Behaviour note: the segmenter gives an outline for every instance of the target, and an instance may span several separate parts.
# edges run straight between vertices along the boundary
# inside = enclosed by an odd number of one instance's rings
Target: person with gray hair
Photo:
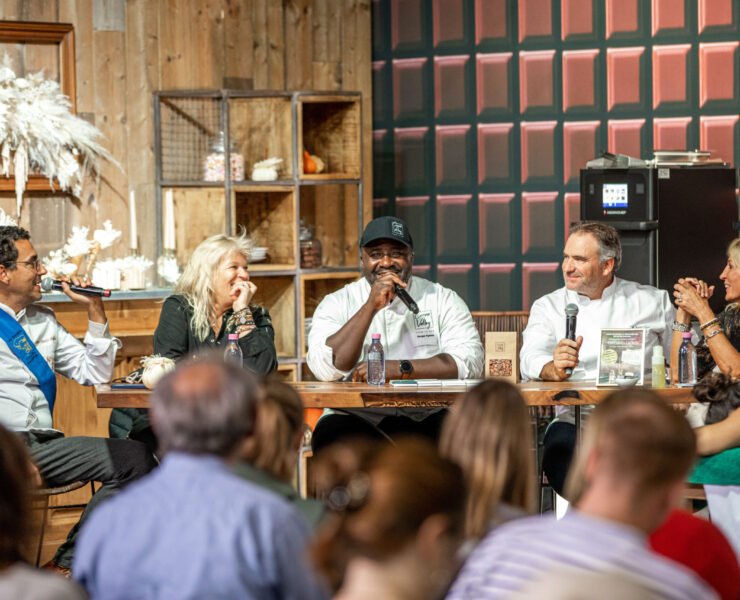
[[[234,598],[308,600],[327,598],[327,592],[308,565],[306,553],[310,528],[294,508],[276,495],[233,474],[232,466],[254,431],[256,410],[264,392],[255,377],[243,369],[214,359],[186,361],[160,381],[150,398],[152,423],[164,455],[160,468],[104,506],[83,530],[73,572],[76,578],[95,599],[134,598]]]
[[[562,268],[565,286],[536,300],[531,308],[520,354],[521,377],[526,380],[561,381],[596,380],[601,328],[641,328],[645,330],[645,364],[649,367],[653,346],[663,346],[665,356],[669,356],[671,340],[670,332],[675,313],[667,291],[618,278],[615,274],[621,263],[622,251],[619,235],[613,227],[604,223],[582,222],[572,227],[564,249]],[[575,427],[572,407],[562,407],[557,410],[558,417],[548,428],[544,442],[543,469],[554,489],[561,495],[575,444]],[[565,338],[565,311],[568,304],[577,307],[575,339]]]

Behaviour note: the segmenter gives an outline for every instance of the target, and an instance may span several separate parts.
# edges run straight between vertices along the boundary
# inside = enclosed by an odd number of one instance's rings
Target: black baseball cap
[[[413,241],[411,237],[407,223],[398,217],[385,216],[379,217],[369,222],[364,231],[360,240],[360,247],[363,248],[373,242],[380,240],[385,240],[398,241],[413,250]]]

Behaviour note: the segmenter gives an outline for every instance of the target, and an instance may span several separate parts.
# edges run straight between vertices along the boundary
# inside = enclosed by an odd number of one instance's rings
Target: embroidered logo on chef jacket
[[[438,335],[434,328],[431,311],[422,311],[414,316],[414,343],[416,347],[438,346]]]

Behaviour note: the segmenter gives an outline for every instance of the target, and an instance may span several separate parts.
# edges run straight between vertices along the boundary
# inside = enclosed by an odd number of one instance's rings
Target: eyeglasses
[[[43,266],[41,259],[37,259],[28,261],[13,261],[13,263],[18,264],[24,264],[30,266],[35,272],[40,272]]]
[[[393,260],[404,259],[408,259],[409,255],[408,251],[397,250],[393,250],[385,252],[378,250],[367,251],[366,249],[366,253],[371,260],[376,261],[382,260],[386,256],[390,257]]]

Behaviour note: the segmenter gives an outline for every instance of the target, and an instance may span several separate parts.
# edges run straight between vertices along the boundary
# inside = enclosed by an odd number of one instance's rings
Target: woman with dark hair
[[[53,573],[32,568],[24,561],[22,549],[27,541],[30,524],[30,508],[29,488],[33,473],[31,461],[22,442],[17,436],[0,425],[0,597],[16,600],[79,600],[86,597],[83,591],[75,584]]]
[[[337,512],[319,533],[314,549],[315,562],[337,592],[335,599],[353,600],[382,598],[386,600],[425,600],[442,598],[457,567],[455,556],[462,536],[464,499],[462,474],[456,465],[440,457],[432,445],[422,439],[399,440],[396,446],[383,446],[369,456],[361,467],[345,478],[336,481],[327,498],[327,504]]]
[[[463,398],[453,406],[444,422],[440,442],[440,453],[461,467],[467,484],[465,534],[467,538],[475,540],[482,538],[490,528],[513,518],[525,515],[533,509],[534,479],[531,425],[527,407],[517,387],[503,380],[489,379],[467,392]]]

